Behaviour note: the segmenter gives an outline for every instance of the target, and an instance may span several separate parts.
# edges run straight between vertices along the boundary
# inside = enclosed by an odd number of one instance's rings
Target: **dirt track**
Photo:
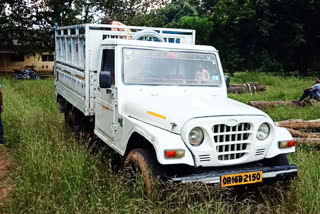
[[[0,214],[3,213],[3,209],[6,201],[7,201],[8,197],[8,194],[11,187],[10,183],[10,179],[8,175],[9,168],[13,165],[13,160],[10,155],[10,154],[5,147],[1,146],[0,147]]]

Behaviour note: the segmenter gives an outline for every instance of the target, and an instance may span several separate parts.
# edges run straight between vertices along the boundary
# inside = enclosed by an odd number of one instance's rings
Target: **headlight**
[[[257,139],[262,140],[264,140],[269,136],[270,132],[270,128],[268,124],[267,123],[263,123],[263,125],[262,123],[258,129],[257,134],[257,136],[256,134]]]
[[[202,143],[204,138],[204,134],[201,128],[200,127],[196,127],[192,129],[189,134],[189,140],[190,144],[194,146],[198,146]]]

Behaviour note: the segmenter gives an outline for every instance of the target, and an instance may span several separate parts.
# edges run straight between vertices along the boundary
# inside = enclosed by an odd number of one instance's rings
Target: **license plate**
[[[261,171],[257,171],[259,172],[255,172],[241,173],[237,174],[225,175],[221,176],[221,187],[225,187],[232,186],[250,184],[255,183],[262,182],[263,176],[263,172]]]

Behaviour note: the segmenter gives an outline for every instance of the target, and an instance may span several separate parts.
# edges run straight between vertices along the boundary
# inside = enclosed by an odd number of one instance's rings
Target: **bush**
[[[284,72],[284,68],[282,64],[276,59],[275,58],[270,56],[268,53],[264,52],[262,55],[262,60],[261,66],[258,70],[262,72],[282,73]]]
[[[244,58],[243,58],[239,55],[237,50],[232,50],[221,53],[221,57],[222,63],[224,70],[224,72],[229,74],[233,76],[234,73],[243,70],[242,65],[245,60]]]

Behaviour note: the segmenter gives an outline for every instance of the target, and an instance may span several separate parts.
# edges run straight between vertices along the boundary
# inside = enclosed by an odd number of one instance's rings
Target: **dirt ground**
[[[8,198],[9,191],[11,188],[10,179],[8,174],[9,170],[9,169],[14,163],[13,159],[12,159],[10,154],[5,147],[1,146],[0,147],[0,214],[3,213],[3,209]]]

